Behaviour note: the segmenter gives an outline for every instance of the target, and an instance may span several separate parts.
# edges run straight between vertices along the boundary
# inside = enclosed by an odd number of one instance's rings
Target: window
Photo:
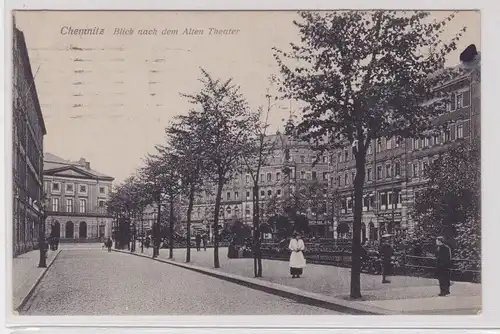
[[[323,180],[327,180],[328,178],[328,172],[323,172]]]
[[[389,150],[392,148],[392,140],[394,139],[390,138],[387,140],[386,141],[386,149]]]
[[[434,145],[436,145],[440,143],[440,138],[439,134],[435,134],[434,137]]]
[[[250,182],[250,175],[248,174],[246,174],[246,184],[249,184]]]
[[[99,207],[102,208],[104,207],[104,201],[103,200],[99,200]],[[200,210],[198,207],[198,215],[200,215],[199,210]]]
[[[86,211],[86,199],[80,199],[80,203],[78,204],[80,204],[79,209],[80,209],[80,213],[85,213]]]
[[[451,137],[451,129],[447,129],[446,131],[445,129],[444,136],[444,141],[446,142],[450,141]]]
[[[66,212],[73,212],[73,200],[71,199],[66,199]]]
[[[353,172],[351,174],[353,184],[355,179],[356,174],[357,173]]]
[[[380,197],[381,209],[384,210],[385,210],[385,207],[386,209],[388,203],[387,199],[387,195],[389,194],[385,193],[380,193]]]
[[[56,212],[59,211],[59,199],[57,198],[52,198],[52,211]]]
[[[231,215],[232,212],[231,207],[228,206],[226,209],[227,214],[230,215]]]
[[[401,146],[400,145],[400,144],[402,140],[401,137],[397,136],[396,138],[395,136],[395,146],[396,148]]]
[[[386,178],[392,177],[392,170],[391,165],[386,165],[386,174],[385,172]]]
[[[338,152],[337,158],[338,162],[342,162],[343,160],[342,159],[343,155],[342,157],[342,152]]]
[[[377,152],[381,152],[382,150],[382,141],[380,137],[378,140],[377,138],[377,143],[376,150]]]
[[[300,156],[300,161],[301,163],[305,163],[305,156]]]
[[[368,147],[367,150],[367,154],[372,154],[372,142],[370,142]]]
[[[423,175],[426,176],[427,176],[428,170],[429,165],[428,162],[424,161],[423,164]]]
[[[377,166],[377,179],[381,179],[382,177],[382,166]]]
[[[344,177],[344,182],[345,180],[344,185],[348,185],[349,183],[348,174],[346,173]]]
[[[79,188],[79,192],[82,193],[86,193],[87,191],[87,186],[85,185],[80,185]]]
[[[99,190],[100,194],[105,194],[105,187],[100,187]]]
[[[395,176],[400,176],[401,174],[401,167],[400,162],[396,162],[395,165]]]
[[[307,172],[306,175],[307,180],[311,180],[312,179],[311,172]]]
[[[250,199],[250,193],[248,190],[246,193],[246,198],[249,199]]]
[[[264,198],[265,196],[265,192],[266,191],[262,190],[260,192],[261,197]]]
[[[413,177],[418,177],[419,171],[419,164],[417,163],[413,163]]]
[[[413,148],[414,150],[418,150],[419,146],[419,139],[415,138],[413,140]]]
[[[367,181],[371,181],[372,177],[372,168],[368,168],[367,171]]]
[[[322,159],[323,159],[323,163],[328,163],[328,156],[323,156]]]
[[[277,192],[277,196],[280,197],[281,195],[281,189],[278,189]]]
[[[75,192],[74,191],[74,185],[72,184],[66,184],[66,192],[71,193]]]
[[[312,179],[315,180],[317,179],[317,173],[318,172],[314,171],[312,173]]]
[[[347,148],[345,148],[344,151],[344,160],[347,161],[349,160],[349,152]]]
[[[264,175],[262,172],[260,175],[260,183],[264,183]]]
[[[250,210],[247,206],[247,208],[245,208],[245,212],[246,216],[249,216],[250,214]]]
[[[353,204],[353,200],[350,198],[348,198],[347,201],[347,208],[348,210],[352,210]]]
[[[227,200],[230,200],[231,198],[231,193],[229,192],[227,192],[226,196],[227,194]]]
[[[430,139],[429,137],[425,137],[424,142],[424,147],[429,147],[430,145]]]
[[[268,190],[267,194],[269,198],[270,197],[272,196],[272,190]]]
[[[341,185],[341,176],[339,176],[341,175],[337,176],[337,186],[340,187]]]
[[[369,207],[369,199],[368,195],[364,195],[366,196],[363,196],[363,207],[366,208],[365,212]]]
[[[53,182],[52,185],[52,191],[57,192],[61,191],[60,190],[60,183]]]
[[[446,112],[451,112],[452,108],[451,110],[451,101],[447,101],[445,104],[446,110]]]
[[[235,200],[239,200],[239,192],[235,192]]]
[[[462,93],[463,95],[463,106],[466,107],[470,105],[471,96],[470,95],[470,90],[467,90]]]
[[[272,173],[267,173],[267,182],[271,182],[272,180]]]
[[[459,138],[463,138],[463,124],[458,124],[456,128],[456,137]]]
[[[305,179],[305,171],[301,171],[301,179]]]
[[[456,108],[456,99],[455,94],[451,94],[450,101],[450,111],[454,111]]]
[[[276,180],[279,181],[281,180],[281,172],[276,172]]]
[[[457,109],[462,108],[464,103],[464,97],[463,93],[459,93],[456,95],[457,101]]]

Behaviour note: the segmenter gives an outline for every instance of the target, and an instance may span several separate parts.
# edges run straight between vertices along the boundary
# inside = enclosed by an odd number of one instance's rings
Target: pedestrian
[[[201,238],[202,240],[200,233],[197,233],[195,237],[196,247],[197,251],[200,251],[201,243]]]
[[[289,259],[290,273],[293,278],[299,278],[303,274],[303,270],[306,266],[306,261],[303,253],[305,249],[304,241],[302,239],[299,233],[295,232],[292,239],[290,241],[289,246],[289,250],[291,250],[290,261]]]
[[[440,291],[439,296],[446,296],[450,294],[450,287],[451,283],[450,278],[450,271],[452,262],[452,258],[451,249],[444,241],[444,237],[438,236],[436,239],[437,250],[436,255],[436,275],[439,281]]]
[[[382,236],[382,240],[379,251],[380,255],[382,259],[382,283],[391,283],[387,278],[391,273],[392,265],[391,263],[393,255],[393,248],[390,243],[390,239],[391,235],[387,234]]]
[[[107,248],[108,252],[111,252],[112,245],[112,241],[110,237],[108,237],[104,244],[105,247]]]
[[[204,251],[208,250],[207,249],[207,235],[205,234],[203,234],[202,239]]]

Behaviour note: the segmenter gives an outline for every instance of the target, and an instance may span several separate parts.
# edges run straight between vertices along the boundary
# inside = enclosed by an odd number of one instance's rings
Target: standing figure
[[[382,237],[382,242],[380,246],[379,252],[382,259],[382,283],[390,283],[390,282],[387,278],[391,273],[392,266],[391,262],[393,255],[393,249],[390,243],[390,235],[385,235],[383,236]]]
[[[108,236],[108,238],[105,243],[106,248],[107,246],[108,252],[111,252],[112,245],[112,241]]]
[[[205,234],[203,234],[202,239],[204,251],[208,250],[207,249],[207,235]]]
[[[436,256],[436,275],[439,281],[440,291],[439,296],[446,296],[450,294],[450,287],[451,283],[450,278],[450,270],[452,262],[451,248],[444,243],[444,237],[440,236],[436,238],[437,249]]]
[[[301,238],[299,233],[295,232],[292,239],[290,240],[289,247],[291,251],[290,259],[289,263],[290,269],[290,273],[292,276],[292,278],[299,278],[303,274],[303,270],[306,266],[306,261],[303,252],[305,249],[304,241]]]
[[[196,247],[197,251],[200,251],[201,243],[201,239],[202,239],[200,234],[198,232],[195,237]]]

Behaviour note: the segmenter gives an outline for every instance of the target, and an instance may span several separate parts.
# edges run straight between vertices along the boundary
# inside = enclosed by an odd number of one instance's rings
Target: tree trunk
[[[192,182],[189,192],[189,198],[187,214],[187,247],[186,258],[186,262],[190,262],[191,241],[191,217],[193,208],[194,200],[195,189],[194,182]]]
[[[174,224],[174,201],[173,196],[171,196],[170,203],[170,212],[169,227],[170,231],[169,240],[169,259],[172,259],[173,257],[173,244],[174,240],[173,236]]]
[[[260,252],[261,252],[260,245],[260,211],[259,194],[258,177],[256,182],[254,184],[254,190],[253,194],[254,202],[253,204],[254,208],[253,222],[254,226],[254,251],[253,249],[254,257],[254,273],[255,277],[262,277],[262,260]]]
[[[158,200],[157,204],[158,206],[157,210],[157,214],[156,229],[154,229],[153,246],[153,258],[158,257],[159,255],[160,240],[161,236],[160,236],[161,216],[161,200]]]
[[[214,268],[220,268],[218,248],[219,242],[218,238],[219,236],[219,227],[218,229],[219,221],[219,215],[221,200],[222,192],[224,183],[223,182],[223,175],[221,176],[220,174],[219,178],[215,204],[214,227]]]
[[[356,174],[354,182],[354,214],[353,229],[352,252],[351,277],[351,285],[350,294],[351,298],[361,298],[361,284],[360,280],[361,264],[361,230],[363,189],[365,174],[365,165],[366,159],[363,140],[359,140],[357,147],[356,146],[357,152],[355,153],[356,165]]]

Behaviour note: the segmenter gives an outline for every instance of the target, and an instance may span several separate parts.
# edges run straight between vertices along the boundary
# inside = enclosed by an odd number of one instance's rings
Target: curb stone
[[[152,258],[148,255],[113,249],[115,252],[133,255],[172,265],[224,280],[251,288],[294,300],[307,304],[354,315],[395,315],[400,313],[374,306],[361,304],[355,301],[350,301],[301,290],[297,288],[270,282],[255,278],[252,278],[234,274],[226,273],[216,270],[185,263],[181,263],[166,259]]]
[[[54,257],[52,259],[48,264],[46,268],[41,272],[37,278],[37,279],[21,302],[16,308],[14,305],[14,311],[15,315],[19,315],[19,311],[23,309],[26,305],[26,304],[33,294],[35,290],[49,269],[55,261],[61,252],[63,250],[58,250]]]

